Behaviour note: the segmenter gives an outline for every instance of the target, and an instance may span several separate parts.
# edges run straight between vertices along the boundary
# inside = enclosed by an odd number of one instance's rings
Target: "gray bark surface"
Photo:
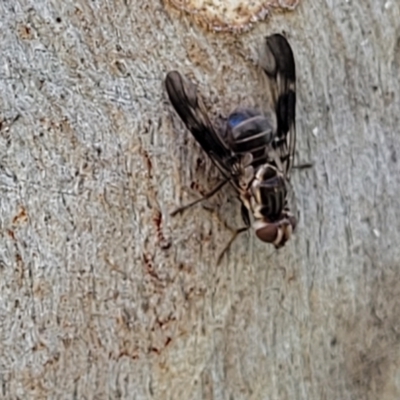
[[[0,398],[157,399],[400,399],[400,244],[400,176],[399,171],[400,127],[400,5],[398,1],[304,1],[295,12],[276,15],[240,36],[207,32],[192,24],[191,18],[166,9],[159,0],[65,2],[16,0],[0,2],[0,222],[1,234],[0,257]],[[252,232],[239,237],[219,267],[215,260],[236,226],[241,226],[239,207],[232,189],[226,188],[210,200],[173,219],[168,212],[215,186],[220,176],[172,110],[162,84],[167,71],[177,69],[198,83],[212,114],[226,114],[238,104],[263,106],[265,95],[254,60],[265,35],[285,31],[295,53],[297,68],[297,163],[314,161],[314,168],[292,173],[301,219],[296,236],[279,252],[257,240]]]

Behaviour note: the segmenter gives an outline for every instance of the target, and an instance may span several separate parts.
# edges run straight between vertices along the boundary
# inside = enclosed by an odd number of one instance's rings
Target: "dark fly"
[[[212,190],[203,197],[174,211],[174,215],[214,194],[228,182],[234,186],[242,203],[242,216],[246,227],[237,230],[221,255],[228,249],[238,233],[245,231],[252,225],[259,239],[272,244],[277,248],[283,246],[290,237],[297,224],[296,212],[290,208],[294,207],[293,193],[290,183],[290,175],[293,165],[296,135],[295,130],[295,63],[292,50],[287,40],[279,33],[266,38],[259,64],[269,80],[273,96],[273,107],[268,107],[263,114],[253,109],[239,107],[233,111],[218,130],[211,122],[201,98],[197,93],[196,86],[176,71],[168,72],[165,83],[169,98],[176,111],[197,141],[222,173],[224,179]]]

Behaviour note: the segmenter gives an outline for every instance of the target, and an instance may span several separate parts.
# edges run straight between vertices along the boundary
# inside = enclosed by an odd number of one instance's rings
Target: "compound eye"
[[[273,243],[277,239],[278,233],[278,229],[279,229],[276,224],[270,223],[265,223],[264,225],[259,227],[255,232],[258,238],[262,241],[269,243]]]
[[[253,226],[256,234],[258,238],[262,241],[273,244],[277,248],[284,246],[291,236],[297,225],[297,221],[295,217],[291,216],[274,222],[268,222],[264,220],[258,220],[254,221]]]

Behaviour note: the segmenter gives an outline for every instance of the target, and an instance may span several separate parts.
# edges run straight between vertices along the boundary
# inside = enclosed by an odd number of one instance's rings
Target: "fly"
[[[291,236],[297,225],[297,212],[293,209],[295,205],[293,192],[290,182],[290,176],[293,165],[296,139],[295,118],[296,93],[295,88],[295,63],[292,50],[286,38],[278,33],[266,38],[260,62],[260,66],[268,78],[273,91],[273,107],[267,107],[264,113],[250,108],[237,107],[228,117],[218,129],[214,126],[208,116],[202,98],[198,95],[195,85],[177,71],[168,72],[165,82],[167,92],[170,100],[177,113],[200,145],[220,171],[223,177],[220,183],[203,197],[175,210],[172,215],[179,213],[213,195],[228,182],[234,187],[242,204],[241,213],[245,226],[237,230],[219,257],[218,263],[238,234],[252,227],[260,240],[272,244],[277,248],[282,247]]]

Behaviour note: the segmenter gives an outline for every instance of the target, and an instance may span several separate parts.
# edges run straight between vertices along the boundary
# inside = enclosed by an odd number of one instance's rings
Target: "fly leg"
[[[173,212],[169,215],[174,216],[197,204],[202,201],[207,199],[211,197],[221,189],[230,179],[227,178],[222,181],[214,188],[211,191],[207,193],[202,197],[190,203],[180,207],[173,211]]]
[[[304,163],[296,165],[293,165],[293,169],[300,169],[300,170],[304,169],[308,169],[313,167],[314,165],[314,163],[310,162],[308,163]]]
[[[242,218],[245,224],[245,226],[234,231],[234,232],[231,238],[220,254],[217,260],[217,265],[219,265],[224,255],[228,250],[239,234],[246,231],[250,228],[251,224],[250,221],[250,217],[247,209],[243,203],[241,205],[241,212]]]

